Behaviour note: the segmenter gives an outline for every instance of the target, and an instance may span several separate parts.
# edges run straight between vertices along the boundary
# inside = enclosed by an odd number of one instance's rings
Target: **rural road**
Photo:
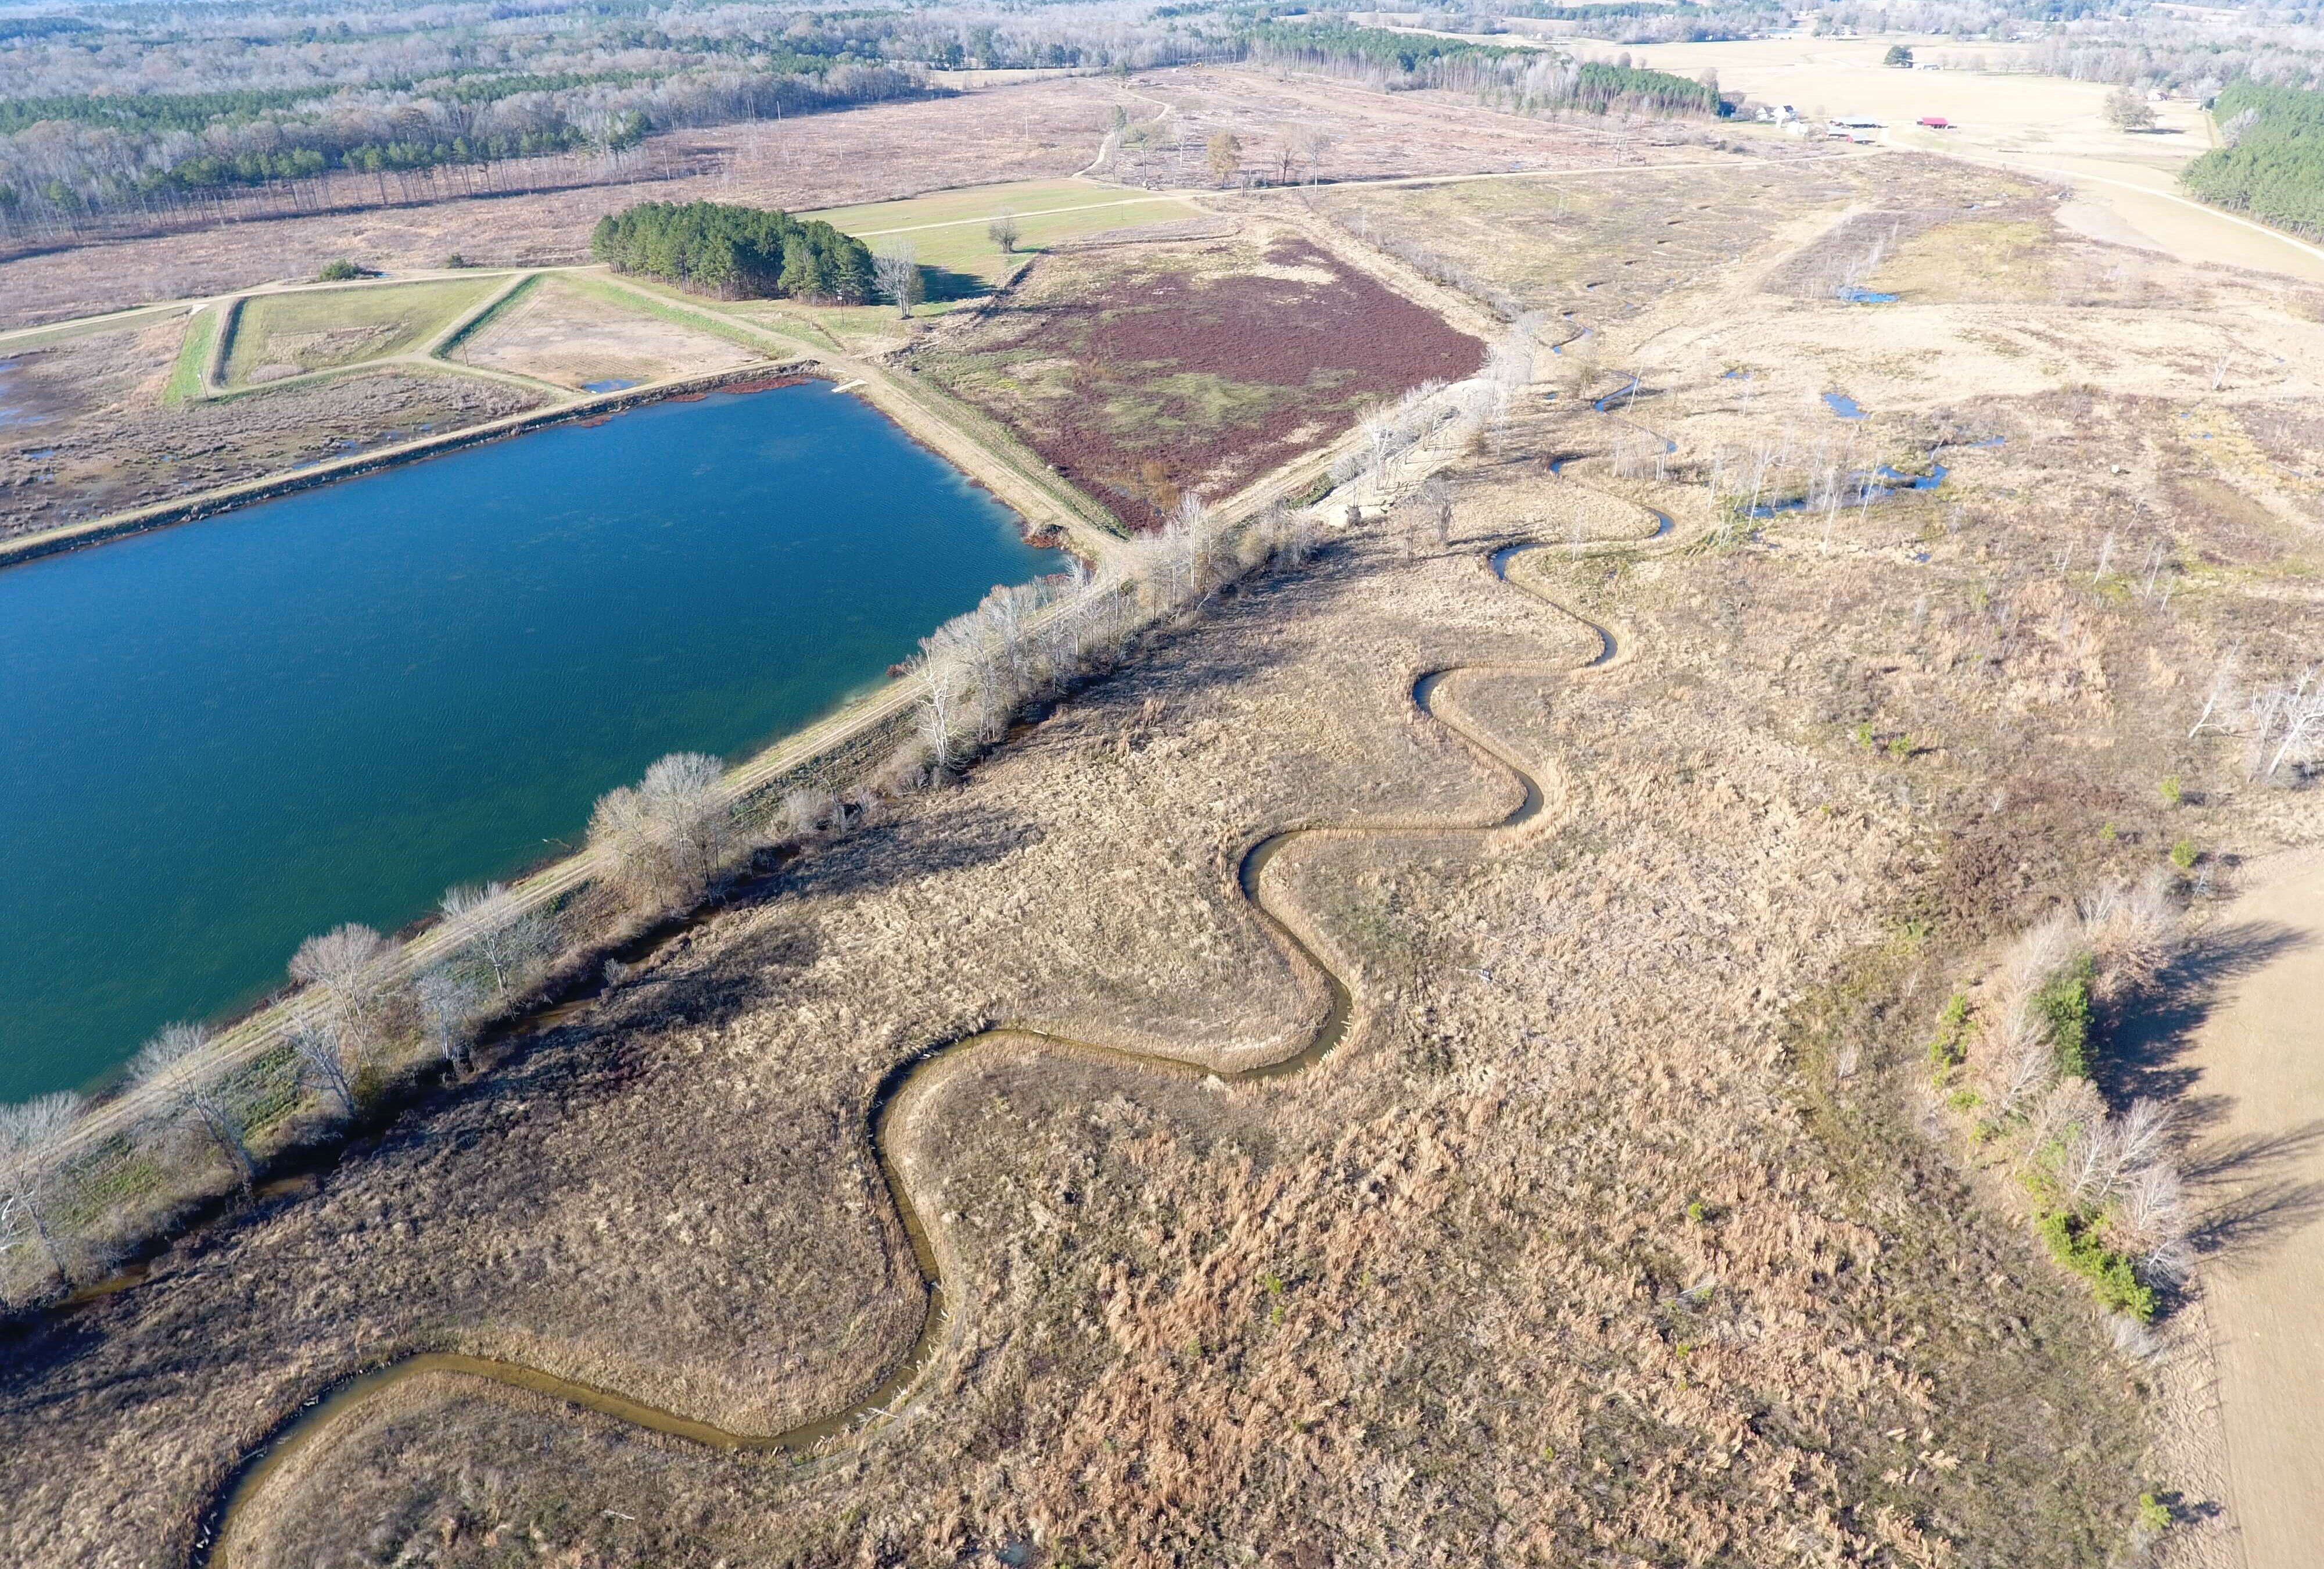
[[[2255,864],[2248,888],[2227,907],[2198,947],[2222,955],[2216,992],[2179,1065],[2195,1073],[2187,1101],[2217,1111],[2190,1155],[2207,1229],[2218,1249],[2200,1275],[2213,1339],[2232,1524],[2239,1527],[2247,1569],[2308,1569],[2324,1560],[2324,850],[2307,850]]]

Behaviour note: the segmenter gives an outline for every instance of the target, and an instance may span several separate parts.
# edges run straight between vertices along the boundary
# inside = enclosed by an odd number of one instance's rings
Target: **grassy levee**
[[[1126,532],[1119,520],[1098,502],[1066,483],[996,420],[917,376],[899,375],[877,364],[850,359],[846,367],[862,379],[873,402],[910,434],[991,487],[1001,498],[1029,516],[1041,512],[1079,538],[1093,531],[1117,539]]]
[[[226,369],[249,297],[245,295],[234,297],[223,305],[217,329],[202,363],[199,391],[204,398],[217,396],[226,390]]]
[[[47,325],[0,332],[0,356],[20,350],[42,347],[78,337],[96,335],[151,323],[188,310],[189,301],[171,301]]]
[[[533,291],[544,274],[540,270],[512,273],[503,285],[470,308],[415,351],[425,357],[444,361],[472,337],[499,317],[503,310]]]
[[[194,312],[189,323],[181,346],[163,391],[163,401],[168,404],[180,404],[201,396],[218,324],[217,312],[210,307]]]
[[[245,294],[238,303],[235,332],[223,359],[221,382],[239,388],[281,385],[301,374],[342,370],[416,355],[503,288],[484,275]]]
[[[608,393],[576,395],[569,390],[509,373],[406,361],[396,368],[519,384],[553,397],[548,405],[452,431],[438,433],[324,462],[307,469],[274,473],[225,486],[0,541],[0,568],[152,529],[189,521],[364,473],[578,418],[610,412],[688,391],[710,391],[730,382],[759,378],[807,362],[809,356],[794,352],[788,359],[737,370],[676,376]],[[378,374],[374,366],[324,374],[327,378]]]

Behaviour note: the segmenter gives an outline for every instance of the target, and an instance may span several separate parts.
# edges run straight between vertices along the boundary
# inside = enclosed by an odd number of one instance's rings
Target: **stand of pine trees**
[[[784,212],[698,201],[684,204],[644,202],[600,219],[592,235],[592,254],[617,272],[641,274],[724,299],[781,297],[853,304],[869,300],[872,290],[872,257],[862,243],[819,220],[800,220]]]

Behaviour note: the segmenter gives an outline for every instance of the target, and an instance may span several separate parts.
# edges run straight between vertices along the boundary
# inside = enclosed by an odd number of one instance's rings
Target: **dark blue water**
[[[1843,420],[1857,420],[1866,418],[1866,414],[1850,396],[1833,392],[1822,394],[1823,400],[1835,414]]]
[[[271,990],[302,937],[346,919],[392,928],[426,912],[447,883],[509,873],[579,838],[594,798],[673,749],[742,754],[872,687],[937,623],[974,605],[991,586],[1057,569],[1061,558],[1024,546],[1007,511],[857,400],[811,385],[637,410],[596,428],[564,427],[322,488],[211,520],[0,572],[0,1101],[90,1081],[126,1058],[162,1022],[226,1011]]]

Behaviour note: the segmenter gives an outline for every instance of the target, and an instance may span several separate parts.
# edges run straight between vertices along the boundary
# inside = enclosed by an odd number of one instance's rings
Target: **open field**
[[[2001,69],[2012,51],[1945,39],[1886,36],[1850,40],[1799,38],[1653,46],[1640,52],[1654,68],[1690,76],[1716,69],[1723,90],[1746,94],[1757,104],[1790,104],[1813,121],[1844,115],[1881,120],[1883,142],[1989,164],[2073,187],[2076,198],[2062,216],[2065,225],[2090,236],[2192,262],[2273,270],[2324,283],[2324,250],[2193,201],[2176,186],[2178,170],[2214,145],[2206,115],[2184,99],[2156,105],[2158,125],[2153,132],[2131,133],[2112,128],[2101,115],[2108,85]],[[1879,64],[1887,46],[1898,41],[1915,46],[1919,60],[1946,64],[1944,69],[1904,71]],[[1926,115],[1951,121],[1943,131],[1924,130],[1915,123]],[[1754,135],[1786,141],[1763,127]]]
[[[1296,230],[1257,222],[1234,237],[1112,246],[1038,260],[1001,302],[941,329],[913,358],[918,371],[1004,421],[1051,464],[1138,523],[1159,522],[1189,491],[1221,499],[1299,452],[1338,436],[1365,407],[1428,380],[1455,380],[1476,371],[1483,345],[1316,246]]]
[[[1019,255],[1043,251],[1065,241],[1112,230],[1200,218],[1200,210],[1176,198],[1135,193],[1090,180],[1019,182],[808,214],[862,238],[875,249],[891,241],[908,241],[921,266],[940,270],[930,296],[950,296],[964,288],[987,289],[1001,282],[1017,258],[1001,252],[987,234],[991,218],[1004,211],[1017,216]]]
[[[922,1334],[932,1303],[890,1183],[924,1221],[950,1316],[908,1398],[809,1465],[676,1437],[474,1375],[424,1372],[346,1406],[240,1501],[220,1564],[1794,1564],[2271,1569],[2304,1539],[2313,1405],[2293,1374],[2313,1273],[2315,1086],[2283,1066],[2312,985],[2313,883],[2263,858],[2324,847],[2324,753],[2270,770],[2249,696],[2297,678],[2324,644],[2324,289],[2097,237],[2028,171],[1916,154],[1724,156],[1251,72],[1139,76],[1129,106],[1154,128],[1113,173],[1159,180],[1222,125],[1397,174],[1555,159],[1571,175],[1206,196],[1202,239],[1114,217],[1039,258],[989,306],[930,319],[691,301],[592,276],[534,282],[460,352],[566,384],[604,366],[707,364],[758,320],[860,369],[936,445],[990,442],[948,394],[1136,522],[1237,490],[1421,380],[1473,371],[1492,318],[1444,284],[1536,313],[1534,380],[1472,439],[1431,445],[1331,496],[1321,552],[1221,590],[1080,679],[960,780],[860,798],[866,808],[490,1063],[169,1248],[143,1278],[0,1332],[0,1559],[125,1566],[184,1563],[218,1490],[277,1425],[361,1367],[429,1349],[505,1360],[736,1435],[775,1434],[879,1389]],[[2149,872],[2193,913],[2192,965],[2255,924],[2273,934],[2201,1027],[2100,1010],[2098,1082],[2173,1097],[2197,1193],[2196,1273],[2149,1327],[2108,1318],[2034,1236],[2022,1169],[1955,1116],[1929,1074],[1939,1010],[2043,914]],[[525,395],[449,377],[381,375],[161,410],[190,328],[182,318],[27,350],[2,375],[13,513],[37,521],[48,469],[87,495],[140,494],[185,449],[212,475],[420,397]],[[952,243],[983,244],[980,189],[913,204]],[[2207,1471],[2209,1323],[2219,1333],[2226,1470]],[[1317,1040],[1345,986],[1347,1035],[1295,1075],[1240,1078]],[[1083,79],[1006,89],[1103,110],[1111,88]],[[905,1063],[998,1026],[1016,1029],[899,1082]],[[1252,876],[1240,881],[1254,844],[1312,827]],[[2197,723],[2230,659],[2236,697]]]
[[[428,433],[449,432],[537,406],[540,397],[520,387],[413,367],[251,393],[224,401],[193,401],[199,376],[177,376],[189,328],[205,355],[211,313],[77,338],[14,356],[9,384],[27,422],[0,434],[0,536],[49,529],[270,475]],[[309,308],[328,317],[336,306]]]
[[[305,291],[253,297],[235,312],[225,362],[225,383],[244,388],[312,372],[334,370],[414,350],[440,334],[502,282],[495,278]]]
[[[1117,96],[1106,81],[1071,78],[984,90],[956,98],[877,105],[844,112],[676,134],[685,161],[710,172],[634,184],[614,168],[604,184],[540,194],[490,197],[227,226],[190,234],[78,247],[0,262],[0,328],[52,320],[142,301],[211,295],[284,279],[311,278],[327,261],[344,256],[392,273],[437,267],[456,252],[479,266],[569,263],[586,260],[589,232],[600,216],[637,200],[717,200],[798,209],[881,200],[947,187],[1071,174],[1095,155]]]
[[[764,357],[727,340],[631,309],[553,273],[530,283],[464,337],[451,355],[456,362],[512,372],[579,391],[591,383],[637,383],[733,367]]]

